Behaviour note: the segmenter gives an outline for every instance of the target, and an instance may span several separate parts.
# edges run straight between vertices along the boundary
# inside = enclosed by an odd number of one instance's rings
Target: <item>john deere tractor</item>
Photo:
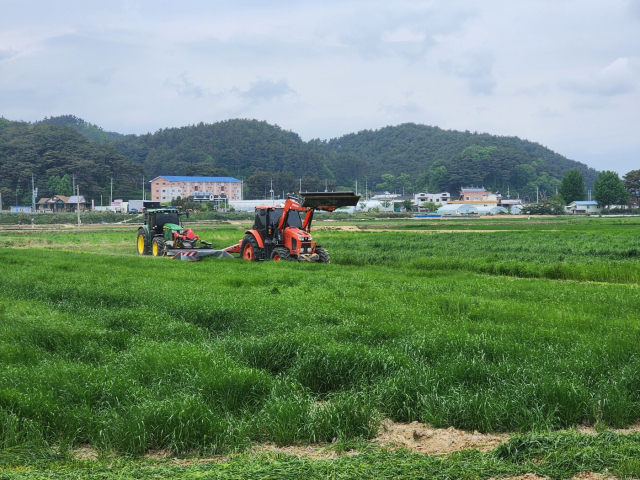
[[[139,255],[163,256],[169,254],[173,254],[184,251],[191,251],[196,250],[200,255],[202,250],[212,251],[211,243],[203,241],[189,228],[185,229],[180,220],[184,214],[189,219],[189,213],[184,213],[174,207],[159,208],[145,211],[144,224],[138,229],[137,240],[137,250]],[[202,247],[197,247],[197,242],[201,243]]]

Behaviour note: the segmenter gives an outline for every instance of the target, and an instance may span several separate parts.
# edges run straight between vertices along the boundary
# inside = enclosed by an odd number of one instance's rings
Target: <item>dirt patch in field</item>
[[[627,434],[640,433],[640,424],[636,424],[630,426],[626,428],[618,429],[613,429],[607,428],[606,431],[608,431],[619,434]],[[577,433],[590,435],[594,435],[598,433],[597,428],[590,426],[580,426],[575,429]]]
[[[278,446],[270,444],[254,446],[250,451],[254,454],[278,453],[318,460],[325,460],[338,458],[339,454],[328,445],[284,446]],[[341,454],[344,455],[354,455],[359,452],[352,450]]]
[[[548,480],[548,477],[542,477],[532,473],[522,475],[518,476],[497,478],[493,477],[488,480]],[[588,472],[583,472],[572,478],[575,480],[603,480],[609,478],[615,478],[613,477],[607,477],[604,475],[598,473]]]
[[[532,473],[528,473],[523,475],[511,477],[504,477],[500,478],[492,477],[488,480],[548,480],[548,477],[542,477]]]
[[[416,421],[408,424],[384,421],[379,434],[375,439],[375,442],[392,446],[405,447],[415,452],[426,454],[446,454],[465,449],[476,449],[483,452],[489,451],[508,440],[509,436],[505,434],[482,434],[478,432],[468,432],[451,427],[447,429],[439,429],[433,428],[427,424],[423,424]]]
[[[73,456],[77,460],[90,460],[97,461],[100,453],[94,448],[89,445],[81,445],[71,451]]]

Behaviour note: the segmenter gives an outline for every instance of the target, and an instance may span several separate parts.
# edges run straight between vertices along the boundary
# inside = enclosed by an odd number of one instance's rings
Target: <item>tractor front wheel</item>
[[[136,244],[137,248],[138,255],[149,255],[148,246],[148,237],[147,233],[144,229],[140,229],[138,232]]]
[[[290,251],[284,247],[275,247],[272,252],[271,256],[271,260],[276,261],[289,261],[290,259]]]
[[[319,255],[318,263],[325,263],[329,264],[330,262],[330,256],[328,251],[323,247],[317,246],[315,250],[315,253]]]
[[[241,246],[241,253],[242,257],[246,260],[253,261],[257,261],[262,258],[262,250],[258,245],[257,241],[253,235],[247,234],[243,240]]]
[[[157,257],[160,256],[164,256],[166,252],[165,251],[165,242],[163,238],[161,237],[155,237],[152,242],[152,255]]]

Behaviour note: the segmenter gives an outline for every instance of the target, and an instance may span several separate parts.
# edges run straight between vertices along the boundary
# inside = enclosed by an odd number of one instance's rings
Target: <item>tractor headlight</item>
[[[298,240],[301,241],[305,240],[304,239],[304,237],[300,236],[298,236]]]

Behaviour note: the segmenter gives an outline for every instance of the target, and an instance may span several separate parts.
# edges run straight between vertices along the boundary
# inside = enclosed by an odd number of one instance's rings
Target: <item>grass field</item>
[[[343,223],[327,222],[313,236],[331,251],[331,265],[213,260],[191,263],[137,256],[134,251],[135,227],[61,233],[4,232],[0,240],[0,438],[0,476],[20,478],[19,465],[30,465],[36,475],[53,461],[60,476],[106,475],[92,467],[67,462],[66,449],[87,443],[105,454],[137,455],[159,447],[179,454],[219,455],[245,451],[249,446],[266,441],[281,445],[338,441],[337,445],[359,444],[363,454],[331,461],[276,458],[260,461],[247,453],[222,466],[192,466],[180,472],[215,477],[259,475],[324,477],[368,475],[382,458],[392,471],[410,477],[419,468],[429,477],[464,477],[462,466],[482,478],[533,471],[561,479],[585,469],[614,472],[618,476],[640,476],[640,464],[632,459],[640,447],[639,436],[606,433],[593,437],[549,432],[587,423],[602,429],[632,425],[640,420],[640,220],[596,219],[573,220],[377,221],[354,233],[336,229]],[[389,452],[358,443],[375,436],[382,418],[489,432],[519,432],[523,434],[490,453],[469,452],[434,458],[399,451]],[[242,237],[241,225],[196,227],[197,233],[217,247],[228,246]],[[158,476],[177,476],[167,464],[154,470]],[[138,463],[123,459],[116,472],[126,472]]]

